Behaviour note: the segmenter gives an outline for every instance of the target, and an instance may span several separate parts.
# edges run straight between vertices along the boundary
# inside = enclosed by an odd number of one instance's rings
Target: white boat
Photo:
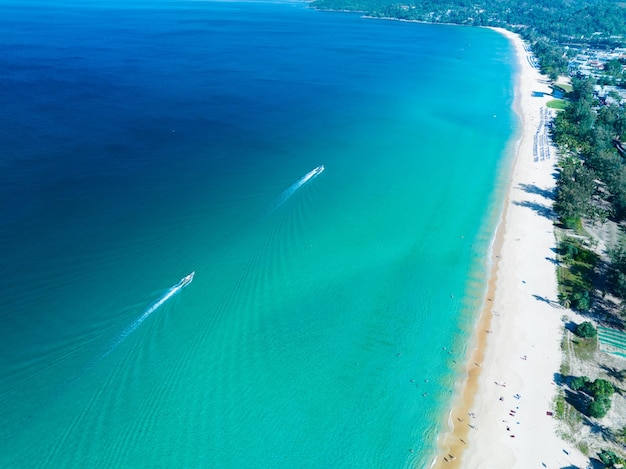
[[[179,285],[181,287],[183,287],[191,283],[194,277],[195,273],[195,271],[194,271],[180,280]]]
[[[317,175],[324,171],[325,168],[324,165],[321,165],[317,167],[313,170],[314,175]]]

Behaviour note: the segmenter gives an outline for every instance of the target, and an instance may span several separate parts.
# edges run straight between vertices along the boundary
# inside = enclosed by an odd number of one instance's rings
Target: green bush
[[[597,333],[596,329],[591,322],[587,321],[577,325],[575,329],[575,334],[582,338],[591,338],[596,337]]]

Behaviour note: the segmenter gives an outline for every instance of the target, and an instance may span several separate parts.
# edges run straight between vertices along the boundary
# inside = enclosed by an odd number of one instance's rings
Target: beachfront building
[[[602,103],[608,105],[612,104],[621,105],[626,104],[626,89],[619,87],[615,86],[601,85],[594,85],[594,92]]]
[[[616,48],[611,50],[587,49],[582,50],[571,58],[568,63],[568,71],[571,76],[575,75],[590,76],[596,79],[603,77],[606,69],[606,64],[611,61],[618,61],[622,62],[622,73],[626,73],[626,48]]]

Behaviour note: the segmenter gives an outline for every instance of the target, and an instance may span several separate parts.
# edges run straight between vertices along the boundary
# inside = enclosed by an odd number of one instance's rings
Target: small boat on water
[[[325,168],[324,165],[321,165],[317,167],[313,170],[313,175],[317,175],[324,171]]]
[[[179,285],[181,287],[183,287],[191,283],[194,277],[195,273],[195,271],[194,271],[180,280]]]

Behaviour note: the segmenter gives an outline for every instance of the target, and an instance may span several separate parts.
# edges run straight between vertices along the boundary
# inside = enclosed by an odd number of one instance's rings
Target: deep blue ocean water
[[[313,11],[302,4],[215,2],[60,3],[3,1],[0,5],[0,420],[0,467],[321,467],[425,467],[433,455],[484,289],[488,255],[516,126],[513,109],[514,52],[505,38],[489,30],[370,20],[351,14]],[[191,270],[195,280],[147,316],[141,316]],[[326,168],[276,207],[284,191],[319,164]]]

